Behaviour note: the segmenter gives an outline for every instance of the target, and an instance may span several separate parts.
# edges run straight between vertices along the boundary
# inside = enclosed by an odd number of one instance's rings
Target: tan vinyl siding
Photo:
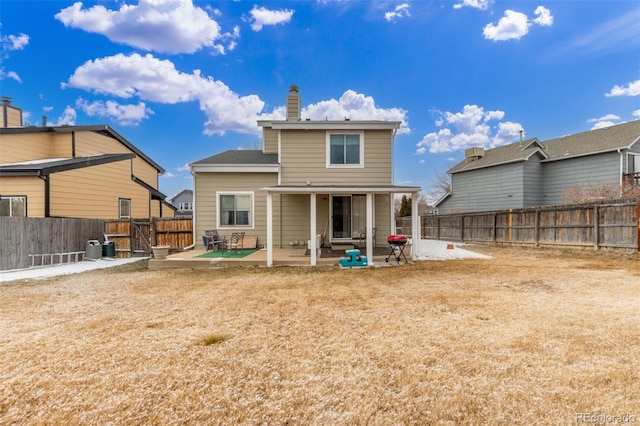
[[[88,218],[103,218],[107,219],[119,217],[119,198],[125,198],[131,199],[131,217],[150,217],[150,196],[148,191],[140,185],[132,181],[130,175],[130,160],[106,164],[53,174],[50,176],[51,182],[51,196],[50,215],[57,216]]]
[[[220,236],[230,236],[235,230],[246,232],[246,235],[258,235],[258,245],[263,246],[266,242],[266,192],[258,189],[263,187],[277,184],[277,174],[273,173],[196,173],[194,181],[195,224],[196,242],[201,244],[201,238],[205,230],[218,229]],[[241,227],[226,227],[217,229],[217,195],[219,191],[230,193],[239,192],[253,192],[253,210],[252,214],[253,224],[249,228]],[[277,226],[280,222],[277,206],[280,202],[279,197],[273,196],[274,247],[281,245],[277,237],[279,233]]]
[[[119,141],[113,138],[91,131],[75,131],[76,156],[80,157],[83,156],[107,153],[130,153],[131,151]]]
[[[263,135],[263,152],[266,154],[278,154],[278,131],[270,128],[264,128]]]
[[[12,163],[21,162],[54,157],[51,147],[52,144],[50,135],[42,133],[35,133],[33,134],[8,134],[2,135],[0,146],[0,164]]]
[[[391,143],[392,131],[384,130],[364,131],[363,135],[364,151],[364,167],[344,168],[326,168],[326,131],[317,131],[291,130],[293,131],[282,131],[281,142],[281,172],[283,185],[303,185],[309,182],[314,185],[338,185],[347,184],[370,185],[392,185],[391,168],[392,148]]]
[[[388,245],[387,240],[387,236],[391,234],[391,208],[389,203],[390,195],[386,194],[375,194],[374,207],[375,211],[374,218],[374,226],[376,229],[376,240],[374,246],[383,246]]]
[[[93,132],[76,132],[76,157],[105,153],[132,153],[132,151],[116,139]],[[137,155],[133,162],[133,167],[132,174],[146,183],[157,189],[158,189],[158,173],[157,169]]]
[[[4,114],[0,114],[0,119],[2,122],[0,127],[22,127],[22,110],[11,106],[3,106],[3,109],[6,108],[6,115],[7,119],[5,123]]]
[[[65,133],[61,134],[57,134],[56,133],[43,135],[50,139],[49,146],[49,156],[53,158],[73,158],[73,142],[71,134]]]
[[[28,217],[44,217],[45,212],[44,205],[44,181],[38,177],[32,176],[26,176],[22,177],[0,177],[0,194],[4,196],[27,196],[27,213]]]

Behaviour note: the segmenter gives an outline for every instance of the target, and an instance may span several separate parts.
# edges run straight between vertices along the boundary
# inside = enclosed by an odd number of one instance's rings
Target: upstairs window
[[[192,205],[194,203],[190,202],[180,202],[179,205],[179,211],[191,211],[193,210]]]
[[[243,227],[252,226],[252,195],[248,193],[246,194],[223,194],[219,195],[219,222],[220,226],[241,226]]]
[[[130,199],[120,198],[119,201],[119,218],[122,219],[130,219],[131,217],[131,201]]]
[[[363,167],[363,145],[361,133],[329,133],[327,137],[327,167]]]
[[[26,217],[26,196],[0,196],[0,216],[9,217]]]

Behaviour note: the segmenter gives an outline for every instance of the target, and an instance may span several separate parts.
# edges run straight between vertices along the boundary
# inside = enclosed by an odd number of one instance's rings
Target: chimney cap
[[[290,88],[289,89],[291,93],[298,93],[298,86],[296,85],[292,85],[288,87]]]

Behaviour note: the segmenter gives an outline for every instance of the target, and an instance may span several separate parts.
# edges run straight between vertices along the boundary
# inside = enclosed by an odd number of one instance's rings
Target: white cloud
[[[610,92],[605,94],[606,97],[621,96],[640,96],[640,80],[636,80],[627,84],[626,87],[616,85],[612,88]]]
[[[14,71],[5,71],[5,68],[1,65],[3,61],[9,58],[8,52],[18,50],[23,50],[28,45],[30,38],[27,34],[21,33],[18,35],[2,35],[0,32],[0,81],[8,78],[12,79],[20,83],[22,83],[20,76]]]
[[[632,112],[632,116],[636,117],[640,117],[640,109],[639,109],[637,110],[636,110]]]
[[[23,50],[28,44],[30,40],[30,37],[23,33],[18,34],[20,35],[0,35],[0,41],[2,45],[2,50],[8,51]]]
[[[313,120],[343,120],[346,118],[353,120],[376,120],[399,121],[402,123],[398,133],[410,133],[407,121],[407,111],[400,108],[392,108],[384,109],[376,106],[373,97],[358,93],[352,90],[346,90],[338,100],[332,99],[319,102],[308,106],[302,110],[302,114],[303,118],[309,118]],[[284,117],[284,107],[277,110]]]
[[[531,25],[536,24],[544,26],[550,26],[553,22],[553,17],[548,9],[540,6],[534,12],[538,17],[530,22],[527,15],[523,13],[511,10],[506,10],[503,17],[499,19],[497,24],[490,23],[485,26],[483,30],[483,34],[485,38],[495,41],[503,41],[521,38],[527,34]]]
[[[189,163],[187,163],[182,166],[176,169],[179,171],[182,172],[189,172],[190,170]]]
[[[295,11],[286,9],[284,10],[270,10],[265,7],[259,7],[255,6],[250,12],[253,22],[251,26],[252,30],[257,32],[262,30],[263,26],[271,26],[281,24],[289,23]]]
[[[75,125],[77,117],[76,111],[71,106],[67,106],[64,111],[62,115],[54,122],[48,122],[47,125],[50,126],[73,125]]]
[[[390,22],[398,19],[410,17],[409,9],[410,5],[406,2],[395,7],[393,11],[386,12],[384,16],[386,20]]]
[[[489,7],[492,1],[490,0],[464,0],[460,3],[454,4],[453,7],[455,9],[460,9],[463,7],[470,7],[481,10],[487,10]]]
[[[223,134],[227,131],[256,134],[260,132],[256,122],[257,117],[264,107],[264,103],[257,95],[240,96],[232,91],[222,82],[201,75],[200,70],[194,70],[192,74],[181,73],[171,61],[158,59],[149,54],[142,56],[138,54],[127,55],[120,54],[113,56],[89,61],[77,68],[67,83],[62,84],[63,88],[69,87],[81,89],[91,92],[115,96],[127,99],[136,96],[145,101],[169,104],[184,102],[198,101],[201,109],[207,117],[204,134]]]
[[[493,129],[488,122],[503,119],[505,114],[503,111],[487,111],[476,105],[465,105],[462,111],[457,113],[447,112],[438,112],[441,116],[435,121],[438,128],[446,125],[450,126],[428,134],[418,143],[416,153],[421,154],[427,150],[432,153],[451,152],[472,147],[485,147],[490,148],[519,140],[521,127],[520,123],[508,122],[500,122]]]
[[[192,53],[208,46],[218,53],[224,53],[224,47],[214,42],[222,37],[218,23],[209,16],[205,10],[195,6],[191,0],[140,0],[137,5],[124,4],[117,10],[109,10],[100,4],[83,10],[83,4],[79,1],[61,11],[54,16],[66,26],[104,35],[112,41],[151,51],[174,54],[181,53]]]
[[[538,17],[532,21],[538,25],[545,26],[551,26],[553,23],[553,17],[551,14],[550,10],[542,6],[538,6],[534,12],[534,13]]]
[[[22,83],[22,81],[18,74],[16,72],[12,71],[5,72],[3,69],[0,69],[0,80],[2,80],[6,78],[10,78],[20,83]]]
[[[503,17],[498,22],[496,26],[492,23],[486,25],[483,30],[483,34],[487,40],[502,41],[513,39],[519,39],[528,33],[529,29],[528,15],[510,10],[506,10]]]
[[[614,114],[607,114],[607,115],[597,118],[588,119],[587,122],[597,122],[615,120],[620,120],[620,117]]]
[[[620,124],[620,117],[614,114],[608,114],[601,117],[588,119],[587,122],[594,123],[591,129],[592,130],[608,127],[612,126],[616,124]]]
[[[144,102],[140,102],[136,105],[122,105],[115,101],[110,100],[105,102],[99,101],[89,102],[79,97],[76,102],[76,107],[89,116],[106,117],[116,121],[122,125],[138,125],[144,119],[148,118],[149,115],[154,113],[151,109],[147,108]]]

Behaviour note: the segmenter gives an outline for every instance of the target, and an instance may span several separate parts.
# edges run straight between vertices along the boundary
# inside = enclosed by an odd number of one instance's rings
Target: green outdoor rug
[[[229,251],[225,250],[224,252],[218,250],[205,253],[194,257],[199,258],[242,258],[257,251],[257,249],[246,249],[242,250],[235,251],[235,250]]]

